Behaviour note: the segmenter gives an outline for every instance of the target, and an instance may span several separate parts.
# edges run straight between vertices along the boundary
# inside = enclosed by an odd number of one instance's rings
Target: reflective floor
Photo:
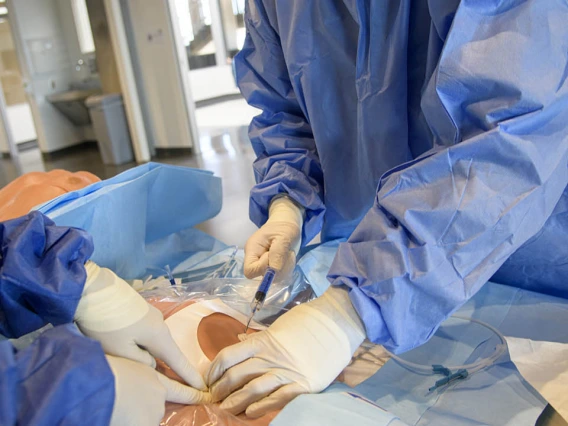
[[[198,109],[196,115],[199,128],[202,151],[201,155],[180,155],[154,160],[159,162],[210,170],[223,179],[223,207],[219,215],[198,227],[227,244],[243,246],[247,238],[257,229],[248,218],[248,202],[249,192],[254,183],[252,164],[255,158],[247,133],[247,124],[257,111],[247,106],[242,100],[226,102]],[[38,148],[22,152],[19,156],[20,168],[23,173],[34,171],[47,171],[55,169],[63,169],[71,171],[87,170],[103,179],[107,179],[137,164],[133,163],[116,166],[105,166],[102,162],[98,149],[93,145],[59,155],[49,160],[43,159]],[[0,159],[0,187],[3,187],[18,176],[17,167],[11,159]]]

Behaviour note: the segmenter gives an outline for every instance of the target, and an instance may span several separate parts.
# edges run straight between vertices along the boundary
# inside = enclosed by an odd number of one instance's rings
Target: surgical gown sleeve
[[[93,252],[92,240],[86,232],[73,228],[56,226],[49,218],[38,212],[33,212],[25,216],[0,223],[0,334],[10,338],[17,337],[38,329],[49,323],[56,325],[72,322],[86,279],[85,263]]]
[[[321,229],[324,211],[323,196],[323,175],[311,127],[306,116],[305,108],[302,108],[295,94],[288,71],[279,37],[273,26],[275,18],[270,16],[260,0],[249,0],[245,14],[247,34],[244,46],[235,59],[235,67],[239,88],[249,104],[262,110],[261,114],[252,120],[249,130],[249,135],[257,157],[254,166],[255,176],[257,183],[251,191],[250,206],[250,216],[252,221],[260,227],[267,220],[269,204],[273,197],[280,194],[287,194],[307,210],[303,231],[303,242],[309,242]]]
[[[86,425],[101,426],[109,424],[114,404],[114,377],[99,343],[81,335],[73,325],[67,324],[46,331],[24,350],[16,351],[8,340],[0,342],[0,425],[21,425],[48,426],[53,425]]]
[[[510,255],[541,229],[568,185],[568,24],[568,4],[564,2],[488,2],[461,1],[436,70],[422,98],[422,107],[434,135],[440,142],[436,148],[414,161],[389,172],[381,180],[374,204],[348,241],[340,247],[328,275],[333,285],[348,285],[351,299],[366,327],[368,337],[392,351],[401,352],[414,348],[429,339],[443,321],[478,291]]]

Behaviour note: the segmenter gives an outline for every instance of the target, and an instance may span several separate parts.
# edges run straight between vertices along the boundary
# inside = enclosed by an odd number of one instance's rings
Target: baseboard
[[[17,144],[17,148],[18,152],[23,152],[34,149],[38,148],[38,141],[36,140],[29,140],[31,141],[27,141]],[[1,154],[1,158],[5,159],[9,159],[12,157],[11,156],[10,152],[2,152]]]
[[[38,142],[37,140],[29,140],[31,141],[27,141],[17,144],[18,152],[24,152],[30,150],[35,149],[39,147]]]
[[[70,153],[80,151],[86,149],[98,149],[97,142],[95,141],[84,141],[84,142],[57,150],[46,153],[42,152],[42,157],[46,160],[52,160],[60,158]]]
[[[155,147],[155,158],[159,159],[162,158],[168,158],[182,156],[186,156],[190,155],[194,152],[191,147],[181,147],[161,148]]]

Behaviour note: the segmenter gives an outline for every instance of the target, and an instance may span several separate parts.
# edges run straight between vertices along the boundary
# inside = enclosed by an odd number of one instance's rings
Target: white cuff
[[[149,305],[140,295],[123,280],[107,268],[102,268],[89,261],[85,266],[88,275],[83,294],[76,311],[75,318],[80,327],[97,332],[103,332],[125,328],[141,320],[149,310]]]
[[[273,198],[269,207],[269,220],[274,221],[291,221],[297,224],[301,230],[304,222],[305,209],[293,200],[288,195],[284,195]]]
[[[346,336],[349,342],[352,353],[359,347],[366,337],[365,327],[352,304],[347,289],[340,287],[331,286],[324,294],[317,299],[309,303],[313,308],[318,310],[330,318],[335,322]]]

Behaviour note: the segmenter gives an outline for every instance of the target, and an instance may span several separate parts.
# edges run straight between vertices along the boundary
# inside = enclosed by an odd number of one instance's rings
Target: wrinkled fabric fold
[[[99,343],[85,337],[72,325],[62,325],[46,331],[25,349],[16,352],[8,341],[0,342],[0,424],[5,425],[19,424],[45,426],[57,424],[66,425],[87,424],[97,426],[109,425],[114,403],[114,378]]]
[[[36,330],[49,323],[56,325],[72,322],[76,308],[81,296],[86,279],[85,264],[92,254],[94,249],[91,237],[84,231],[73,228],[56,226],[54,222],[39,212],[33,212],[25,216],[0,223],[0,242],[1,246],[0,269],[0,334],[10,338],[19,337]]]
[[[328,276],[335,285],[349,285],[353,302],[365,323],[370,338],[394,351],[405,351],[427,340],[441,322],[489,280],[568,298],[568,213],[567,192],[568,134],[568,5],[563,1],[540,2],[533,0],[493,1],[358,1],[248,0],[246,15],[247,37],[243,51],[235,58],[239,87],[248,102],[264,111],[250,125],[250,136],[258,159],[254,165],[257,184],[251,191],[250,216],[259,226],[265,222],[271,198],[284,192],[306,209],[303,244],[320,232],[322,241],[351,237],[340,249]]]
[[[92,260],[100,266],[109,268],[123,279],[145,278],[149,273],[164,272],[167,265],[173,270],[180,263],[199,251],[215,251],[222,244],[192,227],[216,215],[220,210],[222,203],[221,180],[208,171],[155,163],[148,163],[128,170],[112,178],[93,184],[86,188],[65,194],[39,207],[39,211],[43,212],[59,225],[76,227],[86,230],[92,236],[95,247]]]
[[[542,3],[526,1],[492,3],[463,1],[457,10],[436,69],[422,96],[422,110],[438,145],[417,160],[385,174],[381,180],[374,205],[346,243],[341,245],[329,275],[335,285],[344,284],[352,288],[351,298],[366,326],[369,338],[395,352],[407,351],[423,343],[435,332],[439,324],[477,292],[505,261],[539,232],[548,237],[550,247],[541,244],[553,260],[559,257],[550,250],[557,248],[564,254],[568,250],[557,243],[566,237],[567,227],[561,227],[555,235],[540,231],[548,226],[568,183],[568,85],[565,74],[568,66],[568,5],[561,2]],[[563,279],[546,284],[568,295],[565,275]],[[510,271],[504,280],[514,284],[519,271]],[[551,264],[543,263],[539,266],[545,274]]]

